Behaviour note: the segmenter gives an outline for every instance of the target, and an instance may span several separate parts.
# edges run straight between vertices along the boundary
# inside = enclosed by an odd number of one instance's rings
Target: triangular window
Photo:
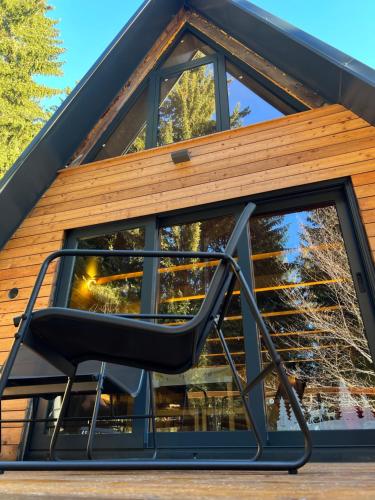
[[[178,42],[173,50],[161,67],[164,69],[188,63],[190,61],[195,60],[214,54],[215,51],[208,45],[202,41],[190,32],[187,32]]]
[[[113,131],[106,138],[102,140],[97,153],[94,159],[96,161],[123,155],[132,152],[136,152],[145,149],[147,121],[147,109],[148,85],[135,100],[132,106],[127,110],[124,116],[117,120],[117,124],[112,125]]]
[[[226,60],[226,69],[230,124],[230,128],[237,128],[248,125],[280,117],[284,115],[282,112],[269,102],[272,98],[266,90],[242,70],[230,62]],[[266,100],[267,96],[269,100]]]
[[[140,151],[147,148],[159,146],[198,137],[231,128],[236,128],[280,117],[284,114],[297,111],[283,97],[278,95],[274,88],[270,89],[262,83],[253,69],[241,64],[235,64],[217,46],[213,47],[207,38],[189,30],[185,30],[166,56],[151,73],[136,96],[130,99],[121,112],[104,134],[90,155],[90,160],[98,160]]]

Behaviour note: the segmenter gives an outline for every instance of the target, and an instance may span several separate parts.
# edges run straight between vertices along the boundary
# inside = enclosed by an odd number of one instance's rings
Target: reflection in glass
[[[167,68],[181,64],[184,64],[190,61],[198,59],[210,55],[214,53],[213,49],[200,40],[195,36],[191,33],[186,33],[181,39],[171,53],[167,60],[163,64],[162,68]]]
[[[147,130],[146,124],[145,124],[137,136],[134,140],[126,150],[124,154],[128,154],[137,152],[141,151],[145,149],[146,139],[146,128]]]
[[[132,419],[119,418],[132,414],[134,399],[126,393],[122,394],[102,394],[100,405],[96,430],[96,434],[111,433],[132,433]],[[67,416],[76,420],[66,420],[61,431],[66,434],[74,434],[87,435],[89,430],[89,426],[93,411],[95,395],[72,395],[68,407]],[[56,419],[60,412],[62,397],[60,396],[48,402],[47,418]],[[54,423],[50,422],[46,424],[45,433],[51,435],[54,428]],[[108,416],[108,420],[104,419]]]
[[[231,129],[264,121],[280,117],[284,115],[282,112],[268,102],[266,100],[272,96],[266,96],[266,89],[261,86],[240,69],[231,63],[227,61],[227,81],[230,116],[230,125]]]
[[[75,261],[69,304],[70,308],[93,311],[100,313],[139,313],[141,309],[141,289],[143,273],[143,259],[135,257],[128,258],[110,257],[77,257]],[[133,398],[124,392],[120,394],[103,394],[101,398],[99,417],[112,417],[112,420],[98,420],[97,433],[112,432],[132,432],[132,421],[128,419],[115,418],[131,414],[133,406]],[[79,239],[78,248],[87,249],[118,250],[123,249],[144,249],[144,228],[135,228],[94,237]],[[94,400],[94,395],[76,395],[71,397],[67,417],[83,417],[84,420],[66,421],[62,432],[84,434],[88,432],[88,419],[92,415]],[[58,414],[61,404],[61,397],[57,397],[49,403],[48,416],[55,419]],[[49,423],[44,431],[48,433],[53,432]]]
[[[136,257],[127,258],[111,257],[78,257],[75,262],[69,307],[73,308],[105,313],[140,313],[140,305],[143,263],[143,259]],[[105,250],[128,249],[144,249],[144,228],[136,228],[79,240],[78,248],[85,249],[101,249]]]
[[[317,430],[359,429],[375,428],[375,377],[363,323],[335,207],[325,206],[303,211],[277,215],[258,216],[252,219],[251,232],[257,302],[271,332],[278,351],[285,362],[289,377],[302,404],[310,429]],[[285,395],[280,388],[277,377],[272,373],[265,382],[265,395],[269,430],[297,430],[298,426]],[[264,364],[268,358],[263,345],[262,350]]]
[[[126,114],[121,120],[93,160],[96,161],[144,150],[145,147],[147,116],[147,105],[148,85],[136,100],[133,106],[128,110]]]
[[[214,431],[247,429],[246,420],[238,393],[235,388],[231,373],[220,344],[216,335],[211,334],[205,346],[197,367],[182,375],[154,375],[157,410],[157,427],[159,431],[169,432],[186,431]],[[203,301],[218,262],[196,259],[176,259],[164,258],[160,261],[159,274],[159,312],[171,314],[193,314],[197,313]],[[223,251],[234,226],[234,216],[222,217],[162,228],[160,239],[161,250]],[[246,380],[243,336],[239,295],[235,294],[223,326],[225,336],[242,379]]]
[[[162,145],[189,139],[209,134],[216,131],[216,113],[215,94],[214,71],[213,64],[207,64],[193,69],[187,70],[176,76],[164,79],[161,84],[158,129],[158,145]]]

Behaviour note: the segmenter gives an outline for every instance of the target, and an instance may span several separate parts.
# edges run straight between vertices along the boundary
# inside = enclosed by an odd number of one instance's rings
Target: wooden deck
[[[0,498],[11,500],[45,497],[51,499],[64,499],[77,498],[150,500],[219,499],[241,500],[258,499],[350,499],[375,499],[375,464],[362,463],[348,464],[332,463],[308,464],[298,475],[292,476],[285,473],[223,472],[180,472],[176,471],[164,472],[64,472],[58,473],[36,472],[8,472],[0,477]]]

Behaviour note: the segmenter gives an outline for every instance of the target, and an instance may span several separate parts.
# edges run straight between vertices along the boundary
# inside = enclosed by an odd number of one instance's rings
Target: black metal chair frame
[[[12,385],[4,390],[2,401],[17,399],[40,397],[48,397],[48,399],[64,394],[60,389],[62,383],[54,377],[47,377],[44,378],[30,379],[26,385],[24,380],[19,382],[12,380]],[[83,395],[95,395],[95,399],[91,418],[89,417],[65,417],[64,421],[90,421],[90,426],[95,425],[98,417],[98,407],[103,389],[105,380],[106,363],[100,363],[100,368],[95,379],[87,382],[86,377],[77,376],[75,382],[79,387],[78,394]],[[0,419],[0,434],[1,436],[2,424],[25,423],[23,424],[42,423],[50,423],[57,422],[58,419],[50,418],[26,418],[22,419]],[[86,452],[89,459],[91,459],[92,438],[89,434],[90,439],[88,439]],[[73,387],[71,394],[74,394]],[[63,386],[66,387],[65,381]]]
[[[0,461],[0,470],[165,470],[169,469],[188,470],[207,470],[211,469],[222,470],[285,470],[293,474],[309,460],[312,450],[311,436],[299,402],[289,380],[280,356],[275,347],[266,325],[259,311],[253,294],[235,258],[231,254],[224,252],[195,252],[134,250],[66,250],[56,251],[48,256],[42,265],[24,314],[18,319],[19,329],[15,336],[15,340],[1,374],[0,385],[0,402],[19,349],[25,339],[31,320],[34,306],[50,263],[58,258],[84,256],[159,258],[163,257],[180,258],[217,259],[228,266],[228,277],[225,283],[221,307],[212,319],[212,325],[220,341],[244,406],[245,411],[257,444],[256,453],[249,459],[228,460],[209,459],[158,459],[157,436],[155,418],[155,406],[151,372],[149,372],[150,404],[150,414],[130,416],[126,418],[150,418],[153,437],[153,456],[147,459],[93,460],[93,443],[98,416],[105,366],[104,362],[98,379],[96,398],[88,434],[87,451],[88,460],[54,460],[54,452],[59,432],[63,423],[75,378],[75,371],[69,373],[60,411],[50,443],[50,460],[26,461]],[[274,370],[278,373],[281,386],[288,398],[303,435],[304,441],[304,452],[298,460],[260,460],[264,447],[263,439],[253,416],[248,397],[251,390]],[[221,328],[237,281],[260,333],[271,360],[260,372],[257,376],[244,387],[238,374]],[[192,316],[151,314],[119,315],[135,319],[150,320],[170,318],[192,319]],[[250,203],[247,208],[248,218],[256,206]]]

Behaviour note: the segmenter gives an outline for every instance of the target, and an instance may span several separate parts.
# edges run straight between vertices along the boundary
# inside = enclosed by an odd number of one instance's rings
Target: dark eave
[[[55,178],[58,170],[64,166],[107,108],[122,86],[153,45],[159,35],[183,5],[193,8],[253,50],[331,102],[341,103],[375,125],[375,71],[363,64],[244,0],[147,0],[140,8],[81,81],[68,98],[32,142],[0,182],[0,248],[4,245]]]
[[[183,5],[182,0],[147,0],[133,16],[65,101],[22,154],[0,182],[0,249],[1,249],[55,178],[58,170],[62,168],[87,135],[131,74],[150,49],[162,31]]]
[[[305,85],[315,91],[330,102],[342,104],[371,123],[375,125],[375,70],[349,56],[277,17],[259,8],[246,0],[189,0],[189,5],[211,21],[221,27],[228,33]]]

